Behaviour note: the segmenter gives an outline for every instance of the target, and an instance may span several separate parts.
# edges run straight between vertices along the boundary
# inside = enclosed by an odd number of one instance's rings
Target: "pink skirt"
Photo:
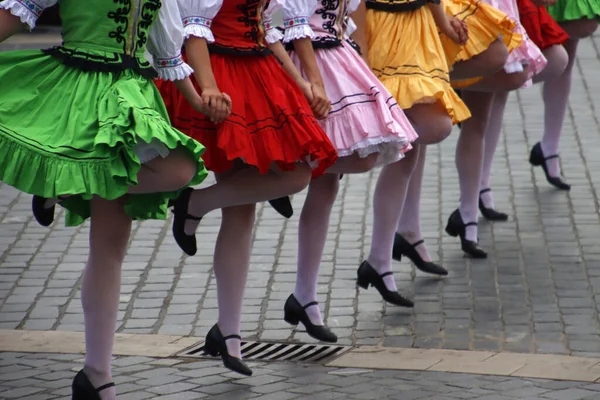
[[[516,22],[515,31],[523,37],[523,44],[519,47],[511,52],[509,55],[504,68],[507,73],[514,73],[523,71],[523,65],[530,65],[530,78],[542,71],[546,67],[547,61],[542,52],[529,37],[519,19],[519,13],[516,0],[483,0],[488,4],[504,12],[512,19]]]
[[[397,104],[393,97],[378,80],[357,52],[348,43],[343,42],[341,46],[315,50],[317,60],[325,85],[326,92],[332,103],[332,109],[327,119],[318,121],[338,152],[339,157],[349,156],[356,153],[362,158],[374,153],[379,153],[377,165],[382,166],[402,159],[405,152],[412,148],[411,144],[418,136],[402,110]],[[290,52],[290,57],[301,72],[301,62],[295,52]]]

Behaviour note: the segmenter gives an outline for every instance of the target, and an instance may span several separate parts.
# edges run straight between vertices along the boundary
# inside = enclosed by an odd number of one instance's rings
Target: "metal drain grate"
[[[286,343],[266,342],[243,341],[241,345],[242,356],[244,360],[278,361],[308,363],[326,363],[333,359],[338,357],[352,349],[350,346],[314,345]],[[204,341],[199,343],[177,354],[176,357],[210,359],[215,358],[205,353],[204,348]]]

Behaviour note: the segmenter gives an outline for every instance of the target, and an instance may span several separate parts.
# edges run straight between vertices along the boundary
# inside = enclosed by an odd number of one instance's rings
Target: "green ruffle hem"
[[[555,5],[548,7],[548,10],[551,16],[558,22],[563,22],[584,19],[600,19],[600,0],[558,0]]]
[[[75,226],[84,222],[90,215],[90,201],[94,195],[110,200],[125,196],[129,187],[137,184],[137,175],[142,165],[135,150],[137,144],[161,142],[167,149],[186,148],[197,163],[197,173],[189,184],[194,185],[201,183],[207,175],[201,156],[205,150],[202,145],[171,126],[166,109],[158,91],[152,81],[129,69],[118,72],[94,72],[65,65],[58,58],[36,51],[0,52],[0,180],[24,192],[48,198],[70,195],[61,205],[67,209],[66,226]],[[134,219],[166,219],[168,200],[177,197],[179,192],[127,196],[125,202],[126,213]]]

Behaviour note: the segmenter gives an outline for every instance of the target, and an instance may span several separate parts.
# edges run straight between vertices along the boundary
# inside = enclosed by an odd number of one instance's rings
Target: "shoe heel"
[[[459,235],[458,229],[456,229],[456,227],[449,223],[448,223],[445,229],[446,233],[449,235],[453,237],[458,237]]]
[[[211,338],[207,338],[204,345],[204,352],[209,355],[215,357],[219,355],[218,346],[209,339]]]
[[[293,325],[295,326],[299,324],[299,318],[294,314],[293,313],[286,310],[284,312],[284,321],[291,325]]]
[[[358,274],[357,281],[357,285],[362,288],[364,289],[368,289],[369,285],[369,280],[365,277],[360,274]]]

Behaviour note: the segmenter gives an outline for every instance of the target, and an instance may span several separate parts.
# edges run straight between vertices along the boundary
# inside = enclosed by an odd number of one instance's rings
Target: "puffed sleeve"
[[[21,22],[28,25],[30,29],[34,28],[37,20],[45,9],[54,6],[59,0],[6,0],[4,1],[0,1],[0,9],[5,9],[10,11],[14,15],[20,18]]]
[[[309,24],[309,19],[315,11],[317,7],[317,0],[277,0],[280,4],[283,10],[284,34],[283,41],[286,43],[295,40],[307,37],[312,39],[315,35]]]
[[[214,37],[211,30],[213,19],[219,11],[223,3],[223,0],[177,0],[178,2],[185,33],[185,37],[186,39],[192,36],[206,39],[210,43],[214,42]]]
[[[263,26],[265,33],[265,39],[268,44],[275,43],[283,39],[283,35],[279,29],[277,28],[281,28],[273,23],[274,17],[281,17],[282,8],[280,3],[277,1],[271,1],[269,5],[266,9],[263,14]],[[280,20],[282,18],[277,18]]]
[[[181,80],[193,73],[192,68],[182,60],[181,51],[184,40],[184,32],[178,7],[176,0],[163,0],[158,17],[151,29],[149,36],[148,51],[152,55],[153,65],[161,78],[167,80]]]

